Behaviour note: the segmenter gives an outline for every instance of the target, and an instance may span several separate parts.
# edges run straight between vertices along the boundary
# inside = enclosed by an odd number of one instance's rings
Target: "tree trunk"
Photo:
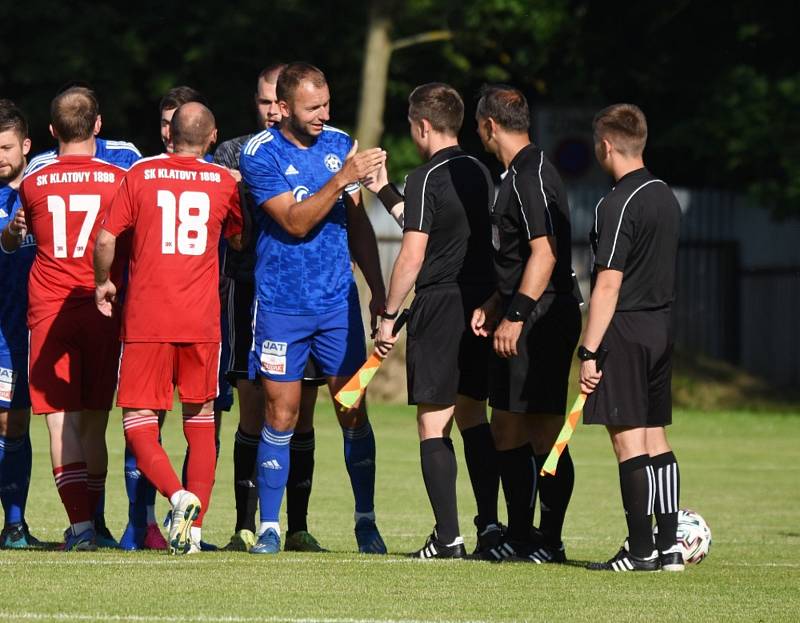
[[[392,50],[390,35],[392,25],[391,12],[393,4],[392,0],[374,0],[370,7],[362,70],[361,89],[356,130],[355,134],[361,149],[377,146],[383,133],[383,120],[389,67]]]

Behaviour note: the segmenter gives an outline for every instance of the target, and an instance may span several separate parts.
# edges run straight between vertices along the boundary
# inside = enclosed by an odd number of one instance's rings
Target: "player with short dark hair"
[[[242,225],[237,182],[225,168],[201,160],[217,136],[212,112],[195,101],[178,108],[171,120],[174,152],[141,160],[127,175],[106,217],[95,253],[96,303],[101,312],[109,315],[117,291],[108,271],[114,257],[117,236],[132,229],[129,284],[125,300],[117,405],[122,407],[125,436],[141,471],[172,504],[169,545],[172,553],[193,553],[200,550],[202,520],[210,499],[216,461],[213,401],[217,393],[220,352],[220,326],[218,246],[220,234],[239,247]],[[160,444],[157,411],[171,409],[175,385],[183,405],[183,429],[189,446],[185,487],[181,484]]]
[[[257,480],[257,451],[263,422],[264,394],[256,379],[249,379],[248,360],[252,337],[252,306],[254,294],[255,239],[240,251],[226,249],[223,272],[230,278],[228,295],[230,299],[228,337],[231,356],[227,364],[228,376],[238,390],[240,420],[234,442],[234,490],[236,506],[236,522],[234,531],[226,550],[247,551],[255,544],[255,515],[258,501]],[[287,532],[284,547],[287,551],[325,552],[314,536],[308,531],[307,514],[313,479],[315,443],[313,420],[318,387],[327,383],[310,357],[302,381],[300,412],[290,446],[290,465],[286,493]],[[276,63],[259,72],[254,100],[259,125],[268,129],[281,121],[281,115],[276,93],[276,83],[279,74],[286,64]],[[221,144],[214,153],[215,162],[238,172],[241,147],[252,138],[251,134],[232,139]],[[243,217],[251,219],[256,207],[243,184]]]
[[[32,450],[29,431],[30,419],[30,400],[28,386],[28,349],[26,320],[28,275],[35,256],[35,239],[26,229],[24,214],[20,209],[18,189],[22,179],[31,142],[28,136],[28,124],[23,114],[13,102],[0,98],[0,290],[4,293],[0,299],[0,465],[0,499],[6,516],[0,539],[0,549],[18,549],[41,545],[30,533],[24,518],[32,467]]]
[[[288,476],[290,460],[289,446],[299,415],[303,372],[310,353],[319,365],[333,396],[365,360],[365,344],[358,295],[351,269],[351,255],[361,269],[372,292],[370,308],[374,323],[385,297],[374,232],[361,203],[358,181],[375,172],[385,159],[385,152],[376,148],[359,153],[347,133],[329,126],[330,93],[323,72],[308,63],[291,63],[279,74],[276,87],[282,118],[280,126],[267,129],[251,138],[242,150],[240,164],[243,178],[256,203],[258,235],[253,327],[254,337],[250,358],[250,375],[260,377],[268,404],[257,457],[261,523],[258,541],[250,553],[267,554],[280,551],[279,511]],[[385,554],[386,548],[376,526],[374,510],[375,441],[363,401],[354,411],[336,410],[344,438],[345,460],[355,498],[355,532],[360,552]]]
[[[478,504],[479,549],[489,534],[501,535],[497,519],[498,484],[496,455],[486,418],[489,342],[472,334],[469,323],[473,310],[489,297],[493,288],[490,211],[494,196],[494,186],[487,167],[461,149],[457,139],[465,109],[459,93],[447,84],[431,83],[417,87],[409,96],[410,135],[426,164],[414,169],[406,178],[405,197],[390,198],[394,190],[387,184],[376,190],[388,210],[403,202],[404,231],[401,247],[392,272],[385,312],[376,339],[376,351],[385,357],[398,338],[391,331],[401,306],[412,288],[416,288],[408,328],[407,357],[408,403],[416,406],[423,478],[436,521],[434,529],[424,546],[412,555],[418,558],[463,558],[466,554],[459,527],[456,496],[456,459],[449,433],[454,419],[462,432],[469,471]]]
[[[619,466],[619,479],[629,536],[618,553],[607,562],[590,564],[589,569],[617,571],[683,571],[684,565],[681,549],[676,543],[679,502],[679,465],[667,440],[665,427],[672,422],[671,389],[673,339],[671,318],[680,225],[680,205],[668,185],[645,169],[643,153],[647,138],[647,121],[641,110],[633,104],[616,104],[599,111],[593,121],[595,153],[602,168],[614,178],[615,186],[595,207],[595,221],[590,237],[594,259],[589,317],[579,354],[581,390],[589,395],[584,408],[584,423],[606,425]],[[608,352],[602,372],[597,370],[595,360],[600,347]],[[653,539],[651,515],[655,514],[659,534]]]
[[[28,312],[30,355],[30,393],[34,413],[45,414],[51,441],[50,447],[55,481],[71,523],[66,535],[65,550],[95,549],[97,545],[94,515],[104,490],[108,460],[105,433],[116,381],[116,364],[119,352],[119,325],[116,319],[103,317],[94,306],[91,282],[91,256],[103,209],[109,204],[122,178],[123,170],[94,158],[94,139],[100,124],[95,98],[89,89],[74,86],[53,99],[51,130],[59,142],[58,157],[25,176],[20,187],[20,197],[28,228],[38,241],[36,257],[30,273]]]
[[[491,361],[489,402],[492,407],[492,429],[498,450],[501,477],[508,507],[508,527],[505,542],[485,554],[488,560],[514,558],[537,563],[563,562],[566,558],[560,533],[573,486],[574,470],[568,449],[559,460],[557,475],[538,484],[542,520],[538,530],[531,531],[537,490],[537,464],[542,464],[564,422],[571,359],[580,334],[581,318],[571,265],[570,217],[566,191],[558,172],[528,135],[530,116],[527,100],[519,90],[502,84],[483,88],[476,112],[479,136],[486,150],[494,154],[506,168],[493,208],[494,265],[497,282],[497,292],[473,315],[472,326],[478,335],[492,336],[495,353]]]
[[[170,124],[172,117],[177,109],[185,103],[196,102],[208,106],[207,100],[200,92],[193,88],[185,85],[181,85],[172,88],[160,99],[159,106],[161,139],[165,149],[168,152],[172,151],[172,140],[170,134]]]

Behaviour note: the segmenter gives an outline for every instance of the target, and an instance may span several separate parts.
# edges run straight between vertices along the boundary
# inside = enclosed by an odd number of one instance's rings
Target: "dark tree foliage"
[[[474,133],[474,94],[483,82],[502,81],[520,86],[534,104],[599,107],[621,100],[638,103],[648,115],[652,134],[646,157],[652,169],[676,185],[723,187],[746,191],[781,214],[800,214],[800,76],[794,18],[787,4],[738,0],[727,2],[588,0],[380,0],[392,5],[392,38],[397,39],[436,29],[449,30],[451,39],[399,49],[392,55],[387,92],[384,145],[390,148],[395,168],[403,171],[418,161],[407,138],[406,97],[414,85],[433,80],[450,82],[464,94],[468,112],[462,138],[469,150],[481,151]],[[0,5],[4,35],[0,41],[0,96],[17,100],[31,119],[36,152],[52,145],[47,126],[49,100],[60,86],[69,80],[86,80],[100,95],[105,137],[132,140],[147,154],[160,151],[157,102],[168,87],[186,83],[204,92],[212,104],[223,140],[253,130],[252,95],[258,70],[276,60],[307,60],[324,68],[330,80],[333,100],[333,123],[352,130],[355,121],[369,1],[331,2],[305,0],[217,2],[195,0],[190,3],[142,1],[134,4],[30,0]]]

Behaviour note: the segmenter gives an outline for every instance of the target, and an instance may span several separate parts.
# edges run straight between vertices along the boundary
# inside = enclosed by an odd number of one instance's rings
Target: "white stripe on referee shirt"
[[[614,240],[608,262],[606,266],[610,266],[614,255],[619,233],[626,208],[631,199],[643,188],[653,183],[659,182],[665,184],[662,180],[657,179],[653,180],[650,180],[636,188],[626,200],[623,206],[615,233]]]
[[[479,163],[477,159],[471,156],[464,154],[466,155],[460,155],[447,159],[428,170],[423,181],[422,190],[421,206],[419,228],[421,231],[424,214],[425,194],[425,190],[428,178],[433,171],[441,166],[450,162],[451,161],[464,158],[468,158],[474,162]]]
[[[540,189],[545,207],[545,212],[547,217],[550,224],[549,232],[550,236],[555,234],[554,229],[552,218],[547,201],[546,195],[544,191],[543,185],[542,168],[543,166],[544,152],[541,152],[539,165],[538,169],[538,173],[540,185]]]
[[[520,212],[522,216],[525,223],[526,229],[528,236],[529,241],[532,237],[527,218],[525,212],[522,200],[515,183],[517,171],[513,166],[512,168],[512,186],[516,194],[518,201],[520,205]]]

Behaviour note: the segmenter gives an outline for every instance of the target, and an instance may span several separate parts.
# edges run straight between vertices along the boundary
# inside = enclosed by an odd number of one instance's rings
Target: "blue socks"
[[[156,489],[138,469],[135,457],[126,444],[124,469],[126,490],[129,501],[129,509],[128,513],[129,523],[134,527],[143,531],[146,529],[148,521],[148,507],[155,507]]]
[[[30,477],[30,442],[28,434],[21,437],[11,438],[0,436],[0,501],[5,512],[5,525],[21,524],[24,519],[24,512]]]
[[[261,522],[278,522],[281,503],[288,479],[290,459],[290,442],[293,434],[293,430],[282,432],[277,431],[266,425],[262,430],[257,453],[257,479]]]
[[[357,428],[343,428],[344,450],[345,463],[350,479],[355,501],[355,513],[373,513],[374,507],[375,464],[376,451],[375,438],[369,420]]]

